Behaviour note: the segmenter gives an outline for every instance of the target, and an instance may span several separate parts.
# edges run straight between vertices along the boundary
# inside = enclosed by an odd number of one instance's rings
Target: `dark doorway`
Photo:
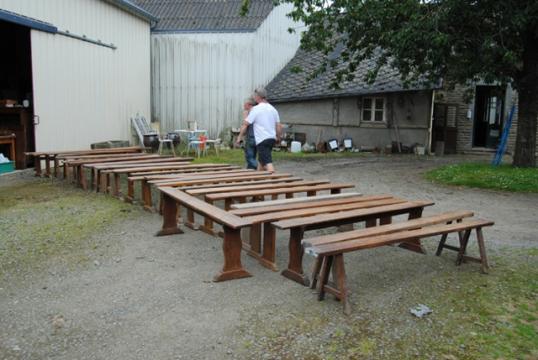
[[[499,142],[501,134],[503,121],[505,90],[503,87],[495,86],[476,86],[475,109],[473,134],[473,147],[496,148]]]
[[[457,124],[456,119],[457,109],[457,105],[453,104],[449,104],[435,103],[434,106],[433,130],[432,139],[432,151],[443,154],[455,154],[457,145]]]
[[[0,56],[0,135],[8,135],[15,134],[16,151],[15,158],[15,166],[19,169],[27,166],[24,152],[35,150],[35,145],[32,103],[33,103],[31,50],[30,29],[24,26],[0,20],[0,37],[2,41],[2,56]]]

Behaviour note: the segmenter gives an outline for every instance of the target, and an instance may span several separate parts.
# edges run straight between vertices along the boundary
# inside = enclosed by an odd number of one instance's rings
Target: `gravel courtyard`
[[[353,311],[350,317],[343,316],[340,304],[330,296],[320,303],[312,291],[260,266],[255,260],[243,253],[242,262],[254,277],[221,283],[210,281],[222,264],[221,240],[186,228],[185,234],[155,238],[154,233],[161,227],[161,216],[143,211],[141,207],[121,204],[116,221],[96,225],[98,231],[78,234],[76,228],[69,230],[86,244],[81,257],[52,256],[41,266],[7,272],[0,282],[0,359],[253,359],[430,358],[434,359],[485,358],[481,328],[485,333],[491,324],[481,322],[475,306],[485,288],[498,296],[501,304],[505,289],[495,286],[516,281],[506,275],[519,276],[518,266],[524,265],[534,270],[528,276],[536,275],[538,194],[511,193],[440,186],[424,179],[422,173],[439,165],[460,161],[462,157],[418,158],[411,156],[367,156],[352,158],[276,163],[277,171],[292,173],[305,179],[325,179],[356,184],[356,190],[364,194],[391,194],[409,199],[434,200],[435,206],[426,208],[424,215],[459,209],[472,210],[478,217],[494,220],[496,225],[483,231],[492,268],[489,275],[480,275],[478,264],[454,265],[455,253],[445,250],[440,257],[433,256],[437,243],[436,238],[424,241],[429,254],[420,255],[393,246],[346,254],[346,267]],[[60,214],[49,214],[45,205],[33,214],[28,207],[15,214],[0,213],[0,252],[8,250],[5,245],[13,233],[7,230],[19,221],[46,223]],[[22,173],[0,177],[0,205],[15,187],[50,186],[51,180],[33,178],[31,170]],[[52,186],[81,197],[90,204],[107,196],[87,193],[52,179]],[[278,232],[277,264],[282,270],[287,264],[287,233]],[[431,307],[434,313],[419,319],[410,314],[409,309],[421,303]],[[305,268],[308,272],[313,260],[305,255]],[[477,254],[475,243],[471,240],[469,252]],[[531,302],[536,300],[536,290],[527,294]]]

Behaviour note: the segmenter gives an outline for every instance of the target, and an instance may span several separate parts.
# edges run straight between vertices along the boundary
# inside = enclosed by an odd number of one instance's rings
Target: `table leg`
[[[241,255],[242,243],[240,235],[240,229],[234,229],[224,226],[224,237],[223,244],[224,262],[223,269],[212,279],[216,282],[248,277],[253,276],[244,269],[241,263]]]
[[[50,163],[51,159],[48,157],[46,158],[45,167],[45,176],[47,177],[51,177],[51,172]]]
[[[36,177],[40,177],[41,175],[41,155],[40,157],[39,155],[34,157],[34,163],[35,175]]]
[[[178,227],[177,223],[177,219],[178,207],[175,200],[168,195],[164,195],[163,200],[163,224],[162,229],[155,236],[164,236],[174,234],[180,234],[184,232]]]
[[[120,174],[116,173],[114,173],[113,193],[114,196],[119,197],[120,195]]]
[[[83,166],[81,166],[81,171],[80,169],[81,174],[80,179],[80,184],[82,188],[82,189],[86,190],[88,189],[88,185],[86,172]]]
[[[54,176],[57,177],[59,176],[58,170],[59,168],[59,159],[56,158],[58,157],[54,157]]]
[[[405,249],[419,253],[426,254],[426,252],[421,243],[420,238],[416,238],[418,239],[413,239],[400,243],[398,246]],[[414,210],[410,211],[408,218],[408,220],[419,218],[422,216],[423,208],[419,208]]]
[[[305,286],[309,286],[309,281],[307,276],[303,272],[302,266],[303,250],[301,242],[303,238],[304,232],[304,228],[300,227],[295,227],[290,229],[289,248],[289,259],[288,268],[282,271],[282,275],[296,282]]]
[[[144,205],[144,209],[149,211],[153,211],[152,196],[151,191],[151,187],[147,180],[145,179],[141,181],[142,191],[142,197]]]
[[[481,269],[482,273],[486,273],[487,275],[489,267],[487,258],[483,234],[482,232],[482,228],[477,228],[476,231],[477,240],[480,254],[481,265]]]
[[[124,198],[124,201],[131,203],[133,202],[134,198],[134,180],[129,180],[128,178],[128,185],[127,194]]]
[[[195,223],[194,212],[192,209],[188,208],[187,209],[187,217],[184,223],[184,225],[192,229],[193,230],[199,230],[199,226]]]
[[[215,237],[216,233],[213,227],[213,220],[210,218],[206,216],[204,218],[204,223],[199,229],[204,232]],[[205,199],[205,201],[209,204],[213,205],[213,201],[208,199]]]
[[[275,261],[276,249],[276,231],[275,227],[268,222],[263,224],[263,251],[262,256],[259,258],[260,264],[274,271],[278,271]]]

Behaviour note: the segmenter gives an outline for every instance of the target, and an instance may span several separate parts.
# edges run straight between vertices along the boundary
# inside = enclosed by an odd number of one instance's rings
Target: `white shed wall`
[[[154,120],[159,122],[163,132],[187,127],[187,121],[196,121],[200,128],[208,129],[211,137],[217,137],[225,127],[238,127],[242,120],[242,104],[244,99],[250,95],[255,87],[267,84],[285,65],[294,55],[299,45],[300,35],[287,33],[288,26],[297,26],[284,15],[289,11],[288,5],[275,8],[255,33],[192,33],[152,34],[152,112]]]
[[[129,118],[137,113],[150,117],[150,30],[149,23],[101,0],[0,0],[0,8],[47,22],[57,26],[59,30],[115,44],[115,50],[59,35],[55,35],[34,30],[31,31],[34,111],[40,118],[40,123],[35,127],[36,151],[88,148],[92,142],[116,139],[132,139]]]

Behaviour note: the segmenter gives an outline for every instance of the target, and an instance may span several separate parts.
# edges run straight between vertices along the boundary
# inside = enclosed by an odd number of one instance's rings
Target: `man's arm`
[[[276,137],[277,142],[281,140],[282,138],[282,132],[283,128],[281,123],[279,122],[277,122],[276,125],[276,133],[277,139]]]
[[[250,124],[246,121],[248,120],[244,120],[240,129],[240,131],[236,141],[236,144],[239,145],[243,137],[246,132],[247,129]]]

